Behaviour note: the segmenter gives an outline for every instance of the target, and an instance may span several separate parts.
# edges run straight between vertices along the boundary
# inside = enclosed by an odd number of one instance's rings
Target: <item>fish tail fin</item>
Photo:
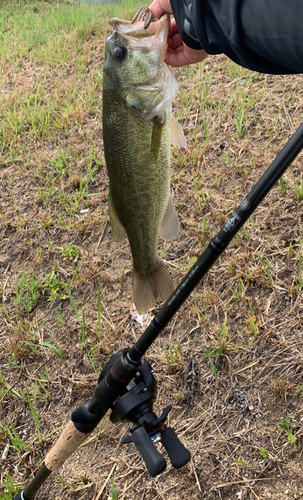
[[[174,289],[172,278],[163,261],[160,258],[155,266],[150,273],[143,273],[134,269],[133,270],[133,291],[135,306],[140,314],[147,312],[148,310],[154,303],[157,298],[165,302],[172,293]]]

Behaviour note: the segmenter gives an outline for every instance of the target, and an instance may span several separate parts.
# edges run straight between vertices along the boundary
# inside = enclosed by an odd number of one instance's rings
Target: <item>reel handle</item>
[[[167,426],[161,434],[161,441],[169,456],[172,466],[177,469],[183,467],[187,463],[188,463],[191,457],[190,453],[181,442],[177,436],[173,428]]]
[[[154,477],[163,472],[166,467],[166,462],[163,456],[159,453],[151,440],[150,436],[144,426],[140,426],[134,430],[131,437],[146,466],[148,472],[151,477]]]

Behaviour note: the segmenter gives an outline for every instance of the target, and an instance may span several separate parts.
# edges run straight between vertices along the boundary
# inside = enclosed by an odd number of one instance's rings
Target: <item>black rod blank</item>
[[[151,345],[160,333],[204,276],[222,253],[230,242],[285,171],[299,153],[303,147],[303,125],[302,123],[295,133],[287,143],[260,179],[205,250],[197,261],[191,268],[169,298],[164,304],[131,350],[128,355],[132,362],[136,362],[141,359]]]

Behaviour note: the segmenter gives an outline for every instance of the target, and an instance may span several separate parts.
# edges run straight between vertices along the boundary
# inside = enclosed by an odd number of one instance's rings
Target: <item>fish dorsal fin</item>
[[[171,124],[171,144],[176,147],[181,147],[185,149],[187,148],[187,142],[183,132],[183,130],[181,126],[173,116],[172,115]]]
[[[169,241],[174,239],[178,236],[180,229],[180,225],[177,213],[173,204],[171,196],[169,196],[169,200],[167,206],[160,228],[159,235],[163,240]]]
[[[117,241],[121,241],[125,238],[126,234],[126,230],[125,229],[121,223],[117,214],[112,198],[110,191],[109,194],[108,202],[109,206],[109,210],[111,226],[112,234],[113,238]]]

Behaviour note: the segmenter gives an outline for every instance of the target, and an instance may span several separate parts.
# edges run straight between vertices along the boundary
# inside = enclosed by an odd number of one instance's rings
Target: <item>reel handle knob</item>
[[[151,477],[154,477],[163,472],[166,467],[166,462],[163,456],[158,452],[151,439],[147,431],[144,426],[140,426],[134,430],[131,437],[145,464],[148,472]]]
[[[190,452],[186,449],[177,436],[173,428],[167,427],[161,434],[161,441],[168,454],[172,464],[176,469],[183,467],[190,460],[191,456]]]

